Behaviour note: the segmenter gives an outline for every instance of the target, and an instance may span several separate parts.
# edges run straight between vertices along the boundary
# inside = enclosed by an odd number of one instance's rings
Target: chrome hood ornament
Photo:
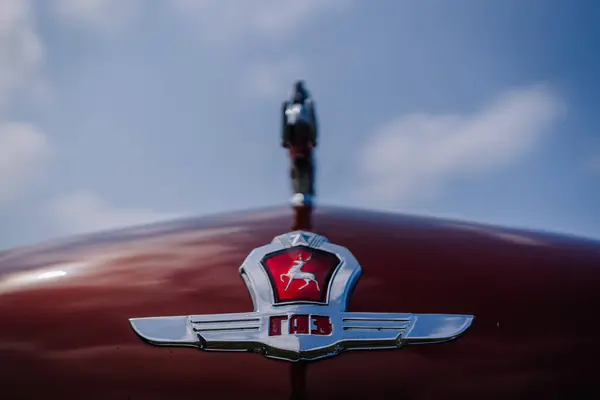
[[[137,334],[151,344],[159,346],[186,346],[208,351],[249,351],[263,354],[268,357],[290,361],[315,360],[333,356],[345,350],[395,349],[408,345],[446,342],[456,338],[469,328],[475,317],[468,315],[392,313],[359,313],[347,311],[349,297],[363,271],[360,264],[348,249],[328,242],[327,238],[309,232],[297,231],[278,236],[269,244],[253,250],[242,264],[239,270],[252,296],[255,311],[244,313],[139,318],[131,318],[130,323]]]

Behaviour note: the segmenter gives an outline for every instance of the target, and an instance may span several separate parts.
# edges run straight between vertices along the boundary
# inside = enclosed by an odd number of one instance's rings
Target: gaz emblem
[[[349,297],[362,272],[361,266],[348,249],[328,242],[326,238],[312,233],[300,231],[277,236],[270,244],[253,250],[240,267],[240,273],[253,297],[254,311],[245,313],[139,318],[129,319],[134,331],[145,341],[158,346],[189,346],[208,351],[248,351],[261,353],[268,357],[291,361],[320,359],[333,356],[345,350],[362,349],[392,349],[411,344],[439,343],[455,339],[468,329],[474,319],[472,315],[384,313],[355,313],[347,311]]]

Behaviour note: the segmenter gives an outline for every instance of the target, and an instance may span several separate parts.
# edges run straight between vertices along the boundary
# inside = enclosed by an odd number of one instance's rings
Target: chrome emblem
[[[254,312],[223,314],[135,318],[129,320],[135,332],[143,339],[153,345],[194,347],[207,351],[249,351],[263,354],[267,357],[289,361],[316,360],[333,356],[345,350],[393,349],[413,344],[441,343],[457,338],[469,328],[474,318],[470,315],[390,313],[359,313],[347,311],[349,297],[362,273],[360,264],[348,249],[328,242],[325,237],[304,231],[298,231],[276,237],[270,244],[253,250],[242,264],[239,270],[251,294],[254,305]]]

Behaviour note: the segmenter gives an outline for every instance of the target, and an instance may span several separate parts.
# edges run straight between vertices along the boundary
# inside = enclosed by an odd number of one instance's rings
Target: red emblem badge
[[[329,283],[334,272],[341,262],[335,254],[304,246],[296,246],[268,254],[263,258],[261,263],[268,275],[273,291],[275,304],[299,302],[313,302],[326,304],[329,287]]]

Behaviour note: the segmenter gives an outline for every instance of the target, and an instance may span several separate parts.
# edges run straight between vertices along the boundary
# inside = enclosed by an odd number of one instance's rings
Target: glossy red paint
[[[63,398],[72,399],[304,398],[309,399],[354,398],[432,399],[445,398],[595,398],[598,387],[598,313],[600,286],[600,244],[595,241],[444,220],[334,208],[316,208],[312,220],[312,230],[351,250],[365,270],[351,298],[350,311],[475,314],[473,326],[458,340],[445,344],[408,347],[400,350],[350,352],[306,365],[270,360],[255,354],[203,352],[194,349],[155,347],[142,342],[129,327],[129,317],[252,311],[251,297],[237,271],[240,264],[252,249],[270,242],[277,235],[302,226],[302,217],[310,223],[309,213],[294,217],[287,208],[228,214],[85,237],[79,239],[0,253],[0,381],[3,399]]]

